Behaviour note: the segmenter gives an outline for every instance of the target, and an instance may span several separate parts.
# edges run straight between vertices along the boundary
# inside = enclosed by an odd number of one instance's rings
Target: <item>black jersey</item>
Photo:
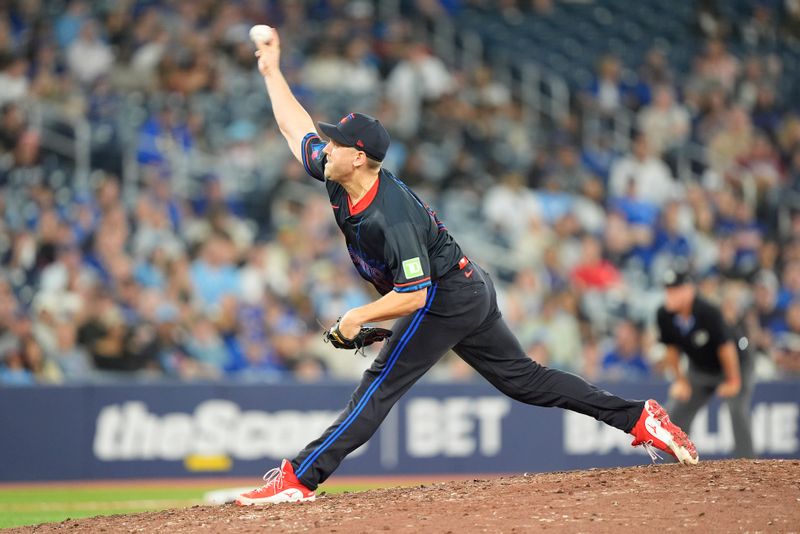
[[[372,189],[354,206],[344,188],[336,182],[325,180],[324,173],[327,157],[323,150],[326,143],[313,131],[304,137],[301,148],[304,167],[308,174],[325,183],[337,223],[345,237],[349,254],[360,275],[369,282],[383,295],[392,290],[403,292],[415,291],[429,286],[456,266],[463,255],[459,246],[431,208],[423,203],[404,183],[388,171],[381,169],[378,179]]]
[[[690,316],[686,322],[677,314],[667,311],[664,306],[660,307],[657,314],[661,342],[668,345],[674,345],[683,350],[692,364],[701,370],[712,373],[718,373],[722,372],[719,356],[719,348],[727,342],[732,341],[733,337],[731,331],[725,322],[719,309],[701,297],[695,297]]]

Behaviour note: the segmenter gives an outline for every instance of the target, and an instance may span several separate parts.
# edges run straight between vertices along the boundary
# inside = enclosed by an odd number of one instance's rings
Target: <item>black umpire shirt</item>
[[[722,373],[718,352],[720,347],[727,342],[733,340],[732,333],[726,324],[719,309],[701,297],[696,296],[693,303],[692,312],[685,322],[680,315],[667,311],[663,305],[658,309],[657,318],[660,334],[660,341],[665,344],[679,347],[687,356],[693,366],[702,371],[715,374]]]
[[[378,180],[366,196],[354,206],[341,184],[323,178],[327,157],[323,150],[326,144],[316,133],[309,133],[302,141],[303,164],[308,174],[325,183],[337,223],[345,237],[349,254],[360,275],[374,286],[380,294],[385,295],[390,291],[407,292],[419,290],[429,286],[457,265],[462,255],[461,249],[437,217],[435,212],[421,201],[405,184],[386,170],[380,169]]]

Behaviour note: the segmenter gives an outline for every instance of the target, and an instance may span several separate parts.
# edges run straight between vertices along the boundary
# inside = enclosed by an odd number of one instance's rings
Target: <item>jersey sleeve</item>
[[[387,233],[385,243],[385,253],[389,263],[389,267],[393,275],[393,290],[399,292],[413,292],[431,286],[430,263],[425,243],[415,226],[410,222],[403,222],[391,226]]]
[[[665,308],[661,307],[657,313],[657,321],[659,332],[659,341],[666,345],[676,345],[678,340],[674,337],[674,325],[671,324],[670,317]]]
[[[734,339],[731,329],[725,321],[720,311],[716,308],[712,308],[709,318],[709,324],[708,328],[709,332],[710,342],[713,347],[717,349],[726,343]]]
[[[318,180],[325,181],[324,175],[324,171],[327,161],[327,157],[323,150],[327,144],[314,132],[310,132],[301,140],[301,149],[302,161],[304,168],[309,175]]]

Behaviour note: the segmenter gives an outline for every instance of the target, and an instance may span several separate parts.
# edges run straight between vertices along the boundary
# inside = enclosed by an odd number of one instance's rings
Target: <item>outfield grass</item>
[[[73,519],[103,515],[122,514],[152,510],[187,507],[197,504],[204,504],[203,497],[206,492],[222,489],[226,485],[170,488],[162,486],[149,486],[142,484],[126,487],[117,483],[104,487],[94,484],[90,487],[70,486],[12,489],[0,488],[0,529],[49,522],[59,522],[69,518]],[[360,491],[384,486],[378,483],[365,483],[346,485],[326,485],[319,489],[327,493],[340,493],[346,491]]]

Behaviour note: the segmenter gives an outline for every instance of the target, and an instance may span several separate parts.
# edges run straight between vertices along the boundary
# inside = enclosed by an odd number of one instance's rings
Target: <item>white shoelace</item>
[[[663,457],[661,456],[652,441],[647,441],[642,443],[642,445],[651,458],[653,464],[657,463],[657,460],[663,460]]]
[[[273,468],[263,475],[263,480],[267,483],[261,487],[266,487],[274,485],[277,488],[281,488],[283,485],[283,474],[280,468]]]

